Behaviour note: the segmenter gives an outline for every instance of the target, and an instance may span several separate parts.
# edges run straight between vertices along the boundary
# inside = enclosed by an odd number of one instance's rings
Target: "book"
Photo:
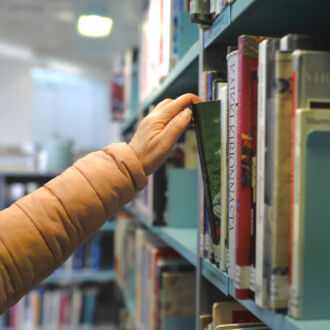
[[[160,307],[161,301],[160,302],[161,282],[162,274],[165,272],[179,272],[184,273],[189,272],[193,272],[194,270],[193,266],[179,256],[173,256],[168,257],[159,257],[155,265],[155,278],[154,282],[155,284],[153,292],[155,297],[154,320],[155,327],[150,329],[160,329],[162,323]]]
[[[221,203],[221,223],[220,250],[220,269],[225,272],[227,269],[226,259],[227,257],[227,249],[228,245],[227,240],[228,240],[227,233],[227,220],[228,222],[227,208],[228,194],[227,190],[228,184],[228,153],[227,146],[228,142],[227,138],[228,132],[228,90],[226,86],[220,88],[221,110],[220,116],[221,128]]]
[[[199,328],[200,330],[204,330],[207,329],[208,326],[211,322],[212,324],[212,315],[206,314],[202,314],[204,315],[200,315],[200,319]]]
[[[271,226],[269,212],[270,191],[269,186],[270,185],[269,178],[273,163],[269,153],[272,149],[272,140],[271,126],[274,122],[273,111],[274,104],[272,95],[275,84],[275,52],[279,47],[279,39],[273,38],[262,41],[259,45],[258,82],[258,104],[257,143],[257,173],[256,220],[257,224],[256,229],[256,261],[255,284],[255,300],[257,305],[261,307],[265,307],[269,306],[269,284],[271,256]]]
[[[330,45],[329,41],[330,41],[329,37],[316,36],[300,34],[288,34],[281,38],[280,43],[280,49],[283,51],[292,51],[297,49],[310,50],[330,50]]]
[[[253,118],[256,110],[253,106],[253,71],[258,67],[258,45],[265,37],[243,35],[238,38],[238,89],[237,132],[237,202],[236,227],[236,258],[234,282],[235,284],[235,297],[239,299],[247,299],[250,297],[249,282],[251,259],[251,230],[253,219],[253,208],[252,201],[253,197],[252,180],[252,164],[254,155],[253,152],[253,136],[256,129]]]
[[[291,155],[291,147],[288,142],[291,138],[292,79],[292,57],[290,52],[277,51],[275,55],[275,79],[276,83],[274,123],[274,155],[273,190],[271,194],[273,198],[273,203],[270,216],[272,228],[271,249],[271,257],[270,302],[271,308],[278,312],[285,312],[287,308],[288,294],[289,246],[289,233],[290,211],[290,179]]]
[[[160,247],[149,245],[149,262],[148,267],[149,265],[148,275],[149,279],[148,283],[149,287],[148,289],[149,293],[149,298],[148,296],[149,304],[148,327],[150,329],[159,329],[158,316],[159,289],[159,285],[157,279],[157,264],[160,258],[165,259],[176,258],[180,257],[179,256],[176,251],[170,248],[166,247]]]
[[[211,101],[209,102],[194,104],[192,107],[193,114],[195,121],[196,135],[198,146],[203,180],[205,191],[205,201],[207,208],[207,214],[209,218],[210,231],[212,240],[213,251],[219,251],[220,239],[220,156],[220,142],[221,138],[220,133],[220,101]],[[219,257],[218,253],[215,253],[215,262],[219,265]]]
[[[211,24],[213,20],[213,16],[211,12],[210,11],[210,0],[190,0],[190,19],[192,23],[200,24],[202,25],[206,25],[206,26]]]
[[[213,304],[212,313],[213,324],[214,330],[219,325],[233,323],[242,323],[259,322],[258,318],[250,312],[243,306],[237,302],[226,301],[224,302],[218,302]]]
[[[228,135],[227,139],[228,143],[228,180],[227,215],[228,219],[227,232],[227,247],[228,255],[226,259],[228,272],[228,276],[234,280],[235,265],[236,263],[236,227],[237,193],[237,118],[238,96],[238,52],[237,50],[227,54],[228,85]]]
[[[218,325],[216,328],[216,329],[223,330],[238,330],[247,329],[254,330],[259,329],[257,330],[270,329],[262,323],[235,323],[231,324]]]
[[[190,329],[194,328],[195,320],[195,290],[191,290],[195,285],[195,272],[163,272],[161,276],[160,303],[161,325],[160,329],[165,330],[169,329],[173,330]],[[177,295],[179,291],[181,295]]]
[[[329,255],[328,233],[330,229],[328,220],[330,213],[328,198],[329,194],[329,174],[328,167],[330,159],[329,148],[330,144],[329,87],[330,68],[329,64],[330,52],[296,50],[293,54],[293,93],[292,122],[295,128],[292,141],[294,149],[292,156],[293,163],[292,174],[293,185],[292,214],[291,222],[292,230],[291,245],[292,243],[291,280],[289,310],[290,315],[295,318],[312,319],[322,319],[330,317],[328,308],[329,300],[329,283],[328,279],[329,263],[324,262],[324,258],[314,256],[324,256]],[[318,303],[314,304],[316,296]]]

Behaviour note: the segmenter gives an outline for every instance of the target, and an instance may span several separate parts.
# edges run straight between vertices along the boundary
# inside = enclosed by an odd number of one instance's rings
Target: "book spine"
[[[236,255],[235,276],[234,280],[235,284],[235,296],[240,299],[249,299],[249,281],[251,257],[251,239],[250,235],[251,231],[252,195],[252,159],[253,149],[252,151],[253,141],[252,88],[253,84],[252,77],[252,71],[257,68],[258,62],[258,43],[260,38],[249,36],[241,36],[238,40],[239,51],[238,68],[238,117],[237,124],[238,128],[237,133],[237,199],[239,202],[239,207],[237,208]]]
[[[255,283],[255,301],[258,306],[265,307],[265,295],[266,289],[264,285],[263,272],[264,246],[264,234],[265,230],[264,215],[265,210],[264,199],[265,169],[265,135],[266,113],[266,93],[267,71],[267,47],[268,39],[259,44],[258,82],[258,112],[257,135],[257,198],[256,202],[257,206],[256,211],[256,220],[257,224],[256,229],[256,260]]]
[[[227,222],[228,218],[227,213],[227,204],[228,172],[227,166],[228,160],[227,148],[228,120],[228,93],[227,86],[221,88],[220,92],[221,104],[221,224],[220,251],[220,269],[223,271],[227,271],[226,261],[227,251]]]
[[[252,174],[251,183],[252,187],[251,192],[251,201],[252,205],[251,210],[251,235],[250,233],[251,241],[251,258],[250,263],[249,288],[253,291],[255,291],[255,275],[256,253],[255,247],[256,241],[256,177],[257,137],[257,88],[258,84],[257,71],[257,67],[252,73],[253,80],[252,81],[252,162],[251,167]]]
[[[238,95],[238,51],[235,51],[227,55],[228,83],[228,134],[227,138],[228,144],[228,182],[227,215],[228,219],[227,234],[228,239],[227,248],[228,254],[227,263],[228,274],[230,278],[234,279],[234,270],[236,262],[236,219],[237,197],[237,117]]]
[[[275,56],[275,72],[277,91],[275,98],[275,121],[274,144],[274,179],[273,194],[274,198],[273,215],[273,234],[271,252],[272,250],[270,291],[270,296],[271,308],[279,312],[283,312],[287,309],[288,293],[289,240],[290,205],[288,202],[290,199],[290,183],[291,147],[289,143],[291,136],[291,118],[292,96],[292,57],[291,53],[277,52]]]

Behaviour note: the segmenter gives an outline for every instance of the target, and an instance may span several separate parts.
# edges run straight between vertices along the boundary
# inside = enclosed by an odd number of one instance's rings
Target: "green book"
[[[220,100],[194,104],[192,107],[193,114],[195,122],[195,127],[197,142],[201,165],[204,188],[206,198],[205,200],[207,211],[207,217],[209,220],[209,225],[213,246],[215,253],[214,258],[215,263],[219,265],[220,257],[220,230],[221,220],[220,211],[221,207],[220,202],[220,193],[221,189],[220,170],[221,156],[220,158],[221,148],[220,115],[221,105]]]

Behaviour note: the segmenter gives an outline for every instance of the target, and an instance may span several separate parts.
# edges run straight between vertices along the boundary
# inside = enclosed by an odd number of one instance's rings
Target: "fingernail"
[[[188,108],[187,108],[183,110],[181,114],[182,117],[186,119],[191,119],[192,115],[192,111]]]

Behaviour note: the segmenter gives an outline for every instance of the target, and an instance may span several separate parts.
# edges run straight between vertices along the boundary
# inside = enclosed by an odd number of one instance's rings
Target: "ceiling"
[[[99,70],[108,71],[112,69],[114,60],[124,53],[127,47],[139,45],[139,32],[141,17],[141,6],[142,0],[0,0],[0,41],[29,49],[40,58],[50,58]],[[78,36],[75,26],[78,17],[87,9],[88,5],[97,1],[106,5],[110,15],[114,20],[112,32],[109,37],[101,39],[95,39]]]

